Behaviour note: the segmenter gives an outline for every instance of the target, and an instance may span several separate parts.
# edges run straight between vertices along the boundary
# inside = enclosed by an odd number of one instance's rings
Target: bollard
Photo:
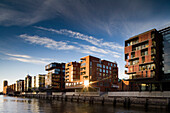
[[[148,99],[146,97],[145,106],[145,110],[147,113],[148,109]]]
[[[63,101],[63,96],[61,96],[61,101]]]
[[[94,98],[92,96],[92,101],[91,101],[93,105],[94,101]]]
[[[113,106],[116,107],[116,97],[114,97]]]
[[[89,102],[89,104],[92,104],[92,97],[90,97]]]
[[[166,108],[169,113],[170,111],[170,99],[168,97],[167,100],[167,108]]]
[[[124,106],[125,108],[126,106],[127,100],[125,96],[123,104]]]
[[[73,102],[73,95],[71,98],[71,102]]]
[[[65,101],[67,101],[67,96],[65,96]]]
[[[84,101],[85,104],[86,98],[85,96],[83,101]]]
[[[102,100],[102,105],[104,105],[104,100],[105,102],[104,96]]]
[[[59,100],[59,95],[57,95],[57,100]]]
[[[127,104],[129,110],[130,107],[131,102],[130,104],[130,98],[128,96],[128,103],[127,101],[128,106]]]
[[[79,97],[78,95],[77,101],[79,104]]]

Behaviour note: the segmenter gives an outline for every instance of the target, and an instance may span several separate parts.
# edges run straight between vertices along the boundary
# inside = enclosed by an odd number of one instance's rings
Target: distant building
[[[33,77],[34,78],[33,83],[34,83],[33,86],[33,90],[36,91],[41,91],[45,89],[45,74],[39,74]]]
[[[24,83],[24,91],[27,91],[25,92],[30,91],[31,91],[32,87],[32,77],[29,75],[28,74],[25,78]]]
[[[16,83],[16,91],[19,92],[24,92],[24,80],[17,80]]]
[[[46,74],[45,79],[45,88],[48,90],[61,91],[65,89],[65,84],[64,79],[65,81],[64,77],[65,79],[65,63],[57,63],[53,62],[55,63],[51,63],[45,66],[45,70],[48,71],[48,74]]]
[[[10,88],[10,92],[15,92],[16,90],[16,84],[15,83],[9,86]]]
[[[6,80],[4,80],[3,83],[3,94],[8,94],[9,89],[8,85],[8,81]]]

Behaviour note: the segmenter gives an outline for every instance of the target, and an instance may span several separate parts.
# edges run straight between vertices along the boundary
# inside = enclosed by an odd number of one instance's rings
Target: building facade
[[[72,86],[71,85],[80,83],[80,63],[79,63],[75,61],[76,62],[70,62],[65,64],[65,87],[66,89],[71,87],[68,86]]]
[[[9,81],[5,80],[3,82],[3,94],[8,94],[8,90],[9,90],[8,86],[8,82]]]
[[[170,86],[169,88],[170,84],[170,27],[165,27],[167,28],[164,28],[160,30],[159,31],[160,34],[162,34],[163,40],[163,64],[162,71],[163,69],[162,82],[162,90],[165,90],[170,91]]]
[[[33,90],[36,91],[41,91],[45,90],[45,74],[39,74],[35,76],[34,75],[33,87],[34,85]]]
[[[27,91],[25,92],[29,91],[28,92],[31,91],[32,91],[32,76],[28,75],[25,77],[24,84],[24,91]]]
[[[16,83],[16,91],[19,92],[24,92],[24,80],[17,80]]]
[[[108,61],[106,60],[102,60],[99,58],[91,56],[88,56],[81,58],[80,67],[80,82],[70,83],[66,84],[69,85],[66,87],[74,88],[78,88],[80,89],[89,84],[89,88],[90,87],[95,90],[106,91],[112,91],[117,89],[118,85],[118,70],[117,63]]]
[[[130,90],[137,90],[142,91],[142,90],[146,91],[163,90],[168,90],[168,86],[170,78],[169,74],[170,72],[169,52],[170,42],[169,43],[170,35],[170,29],[169,27],[158,31],[155,29],[153,29],[133,37],[125,41],[125,49],[124,54],[125,52],[125,58],[127,71],[124,72],[129,75],[129,81],[130,87],[129,85]]]
[[[45,79],[45,86],[46,90],[48,90],[61,91],[65,89],[65,63],[57,63],[53,62],[55,63],[51,63],[45,66],[45,70],[48,71],[48,74],[46,74]]]

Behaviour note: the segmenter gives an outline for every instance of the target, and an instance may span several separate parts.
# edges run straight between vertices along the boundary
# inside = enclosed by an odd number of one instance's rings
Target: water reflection
[[[1,94],[0,99],[0,113],[7,113],[5,112],[12,113],[145,113],[144,109],[141,108],[131,107],[129,110],[125,108],[117,106],[118,107],[114,108],[113,105],[105,105],[103,106],[100,104],[89,105],[88,103],[80,103],[72,102],[74,103],[54,100],[50,101],[52,100],[34,99],[24,98],[14,97],[2,96]],[[152,109],[147,112],[148,113],[153,113],[166,112],[160,109]]]

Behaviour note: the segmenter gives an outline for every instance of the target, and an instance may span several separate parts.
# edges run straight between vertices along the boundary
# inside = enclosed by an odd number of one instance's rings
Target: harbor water
[[[119,106],[113,107],[113,105],[109,104],[102,105],[100,104],[93,104],[83,103],[69,102],[53,100],[49,100],[30,98],[15,97],[0,95],[0,113],[162,113],[167,112],[163,109],[157,108],[151,108],[147,111],[141,107],[132,107],[129,109],[122,106]]]

